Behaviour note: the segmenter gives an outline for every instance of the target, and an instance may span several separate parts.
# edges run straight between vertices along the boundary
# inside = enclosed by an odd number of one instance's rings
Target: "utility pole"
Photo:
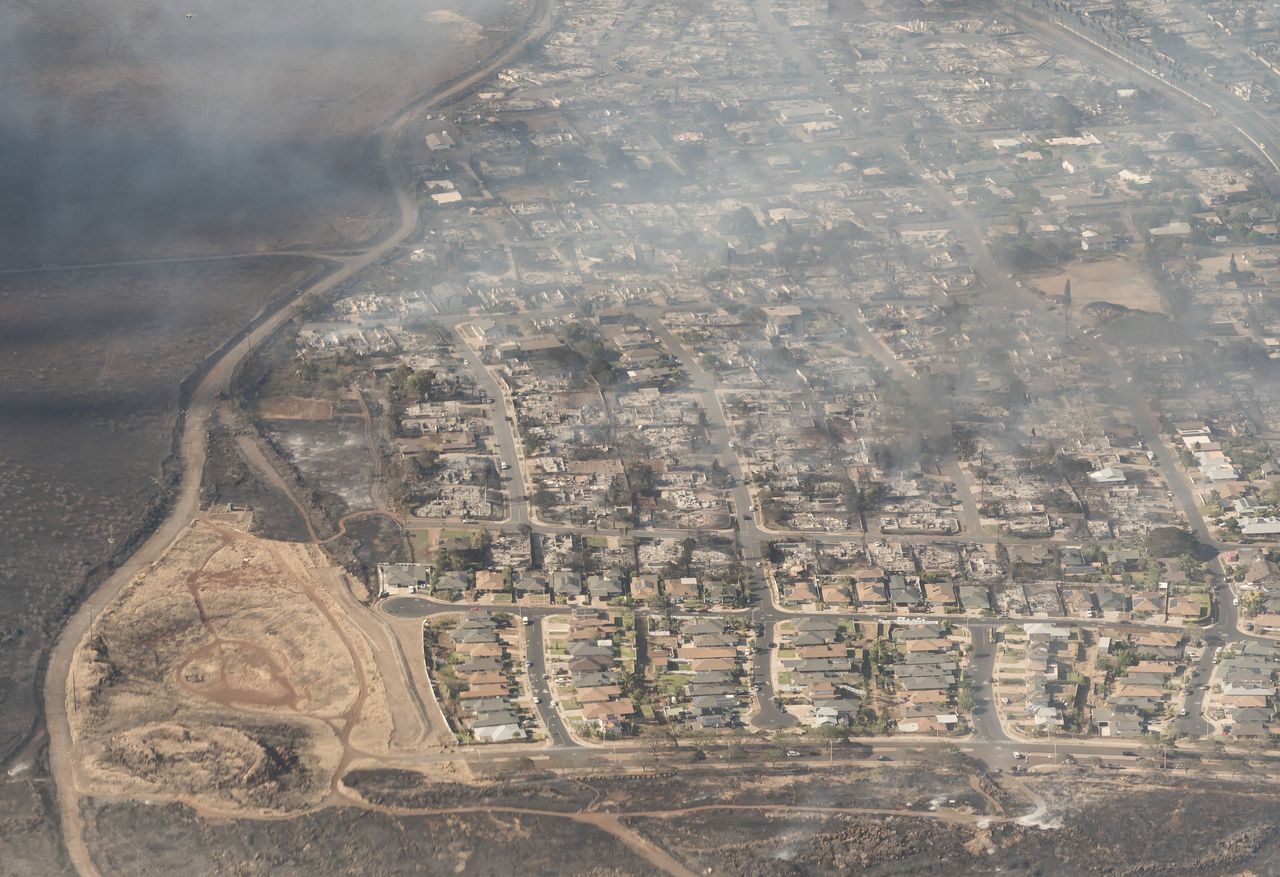
[[[1064,286],[1063,293],[1064,315],[1064,337],[1070,341],[1072,295],[1071,290],[1071,280],[1068,278]]]

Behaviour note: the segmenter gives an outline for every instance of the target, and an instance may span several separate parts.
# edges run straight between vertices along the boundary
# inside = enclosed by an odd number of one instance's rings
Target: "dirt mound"
[[[290,420],[328,420],[334,415],[334,406],[331,401],[293,396],[276,396],[262,399],[259,404],[259,413],[265,419]]]
[[[115,735],[108,746],[107,755],[115,764],[144,780],[161,781],[175,790],[197,791],[220,790],[234,797],[268,799],[282,786],[286,776],[299,768],[297,754],[290,749],[279,750],[235,728],[223,727],[192,728],[174,723],[150,723]]]

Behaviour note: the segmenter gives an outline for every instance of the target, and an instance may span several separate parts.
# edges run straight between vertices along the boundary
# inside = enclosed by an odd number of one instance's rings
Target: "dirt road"
[[[417,230],[419,209],[409,182],[393,157],[403,132],[422,112],[456,98],[484,82],[530,44],[547,34],[553,20],[554,0],[544,0],[535,21],[478,69],[441,87],[405,110],[378,133],[378,160],[395,190],[400,219],[394,231],[381,241],[358,254],[340,257],[341,267],[299,292],[273,313],[264,316],[212,364],[193,394],[181,428],[180,456],[183,464],[181,484],[169,515],[143,545],[88,597],[64,628],[50,656],[44,686],[45,718],[49,739],[50,770],[55,784],[64,843],[73,866],[84,877],[100,875],[84,841],[75,763],[67,714],[67,681],[75,649],[90,629],[93,617],[104,609],[131,579],[160,558],[184,528],[200,511],[200,487],[206,455],[206,431],[220,394],[228,389],[236,368],[259,343],[291,317],[305,296],[326,294],[393,251]]]

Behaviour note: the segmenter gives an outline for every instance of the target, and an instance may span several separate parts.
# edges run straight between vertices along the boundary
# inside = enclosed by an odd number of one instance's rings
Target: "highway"
[[[1272,156],[1280,147],[1280,125],[1258,113],[1253,106],[1227,89],[1199,76],[1195,71],[1183,69],[1187,76],[1174,81],[1167,70],[1162,71],[1150,57],[1134,52],[1087,18],[1083,22],[1042,3],[1010,3],[1004,4],[1005,10],[1027,32],[1035,35],[1057,50],[1069,49],[1072,54],[1124,77],[1139,76],[1186,106],[1191,113],[1205,120],[1213,120],[1216,129],[1223,132],[1236,131],[1251,150],[1274,170],[1280,173],[1280,165]],[[1224,34],[1213,34],[1220,39]]]

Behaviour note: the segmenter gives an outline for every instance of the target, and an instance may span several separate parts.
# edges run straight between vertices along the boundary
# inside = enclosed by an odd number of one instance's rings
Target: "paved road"
[[[699,396],[707,418],[706,430],[714,449],[715,457],[725,471],[732,476],[734,485],[730,493],[739,529],[739,541],[747,579],[745,587],[748,604],[753,607],[753,618],[764,626],[757,642],[776,643],[776,623],[789,616],[779,610],[772,591],[763,574],[764,555],[762,550],[772,535],[760,527],[757,512],[752,510],[753,501],[739,456],[729,445],[731,434],[716,388],[716,379],[704,370],[689,351],[655,316],[649,323],[651,329],[673,355],[677,356],[690,380],[693,389]],[[756,709],[751,725],[761,730],[776,730],[796,725],[798,720],[779,706],[769,665],[772,655],[756,654],[752,677]]]
[[[550,683],[546,678],[549,672],[545,658],[544,644],[546,617],[554,613],[549,612],[538,617],[530,616],[532,623],[525,627],[527,639],[527,656],[530,667],[529,677],[532,688],[531,693],[540,699],[535,706],[554,748],[580,748],[574,739],[559,710],[554,706]],[[563,606],[558,614],[565,614]]]
[[[999,721],[993,683],[995,672],[997,647],[989,625],[966,625],[971,635],[973,649],[968,674],[974,681],[974,696],[978,705],[972,716],[975,742],[990,743],[1005,743],[1009,740]]]
[[[1256,155],[1280,173],[1280,166],[1272,154],[1280,150],[1280,124],[1258,112],[1255,107],[1226,88],[1190,70],[1187,80],[1175,82],[1149,58],[1128,52],[1117,42],[1109,46],[1107,33],[1087,20],[1083,22],[1056,11],[1047,5],[1032,3],[1006,7],[1011,11],[1016,8],[1016,16],[1023,29],[1038,36],[1057,50],[1069,49],[1071,53],[1127,78],[1138,75],[1160,88],[1176,101],[1181,102],[1203,120],[1212,120],[1217,129],[1227,133],[1234,130]],[[1210,37],[1230,41],[1235,38],[1208,29]],[[1252,57],[1246,52],[1241,52],[1242,57]]]
[[[508,517],[504,523],[514,526],[530,524],[530,513],[526,487],[527,482],[522,455],[518,453],[513,421],[514,413],[504,391],[485,365],[477,352],[472,348],[455,328],[456,346],[466,360],[470,371],[479,384],[494,401],[489,419],[493,427],[501,462],[507,467],[502,471],[508,494]]]

